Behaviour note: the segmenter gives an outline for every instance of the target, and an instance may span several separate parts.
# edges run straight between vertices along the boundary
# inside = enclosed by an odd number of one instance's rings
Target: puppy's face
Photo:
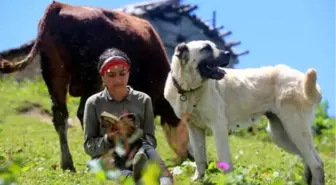
[[[200,79],[212,79],[219,80],[223,78],[225,74],[224,70],[223,70],[218,67],[226,67],[230,63],[231,55],[228,51],[218,49],[216,45],[213,42],[205,40],[199,40],[197,41],[193,41],[186,43],[181,43],[176,46],[175,51],[172,62],[173,66],[180,68],[182,73],[189,73],[187,74],[194,77],[194,78],[198,77]]]
[[[108,122],[104,120],[103,121],[104,124],[107,129],[107,134],[112,135],[113,135],[115,139],[118,137],[123,137],[127,138],[131,136],[135,131],[137,129],[135,123],[135,115],[133,114],[126,114],[121,117],[120,116],[120,121],[116,121],[113,123]]]

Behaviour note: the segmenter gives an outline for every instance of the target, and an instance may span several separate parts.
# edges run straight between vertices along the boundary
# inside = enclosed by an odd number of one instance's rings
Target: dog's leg
[[[230,146],[229,147],[228,136],[228,130],[226,125],[228,124],[222,122],[220,123],[214,123],[212,127],[212,130],[216,146],[217,153],[219,161],[222,162],[228,163],[230,167],[227,171],[228,172],[233,171],[234,169],[232,162]],[[223,119],[218,119],[221,121],[223,121]]]
[[[323,162],[315,149],[312,132],[310,127],[313,114],[313,110],[309,111],[300,109],[302,107],[296,107],[292,104],[287,104],[283,103],[283,105],[280,111],[279,117],[283,125],[284,129],[288,135],[290,139],[295,145],[299,151],[304,161],[304,163],[308,165],[311,171],[312,176],[311,180],[311,184],[316,185],[324,185],[325,183],[324,170],[324,166]]]
[[[195,181],[196,180],[201,179],[204,177],[207,164],[206,147],[205,139],[206,139],[205,131],[202,129],[190,123],[188,124],[187,124],[190,141],[194,156],[196,165],[196,170],[192,178],[191,177],[191,181]]]
[[[301,156],[302,157],[301,153],[295,145],[288,136],[288,135],[284,129],[283,125],[280,119],[275,114],[271,113],[267,113],[265,114],[269,121],[266,130],[274,143],[279,147],[290,153]],[[304,165],[304,178],[308,185],[312,184],[311,183],[312,176],[311,171],[308,165],[303,161]]]
[[[283,126],[283,124],[279,118],[278,117],[278,116],[272,113],[266,113],[266,117],[267,117],[269,121],[267,126],[266,130],[274,143],[279,147],[290,153],[297,155],[301,155],[297,147],[296,146],[288,136],[288,135]]]

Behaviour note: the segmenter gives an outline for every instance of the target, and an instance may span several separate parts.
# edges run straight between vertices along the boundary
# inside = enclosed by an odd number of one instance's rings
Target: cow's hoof
[[[65,172],[67,170],[71,172],[76,173],[76,170],[74,166],[73,165],[73,164],[69,165],[62,165],[62,168]]]

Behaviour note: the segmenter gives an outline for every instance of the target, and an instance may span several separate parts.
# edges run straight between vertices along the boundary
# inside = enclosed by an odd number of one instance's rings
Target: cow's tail
[[[305,75],[304,80],[304,84],[303,82],[304,88],[304,92],[305,96],[309,102],[314,103],[312,104],[317,104],[321,102],[322,96],[321,90],[318,84],[317,83],[317,77],[316,70],[311,68],[312,69],[308,69]]]
[[[18,62],[11,62],[5,59],[0,56],[0,72],[5,73],[11,73],[13,72],[22,70],[33,62],[35,60],[33,60],[39,51],[39,46],[42,35],[44,32],[46,25],[46,19],[48,16],[48,15],[54,8],[57,3],[55,2],[52,3],[52,4],[47,7],[43,16],[39,22],[38,30],[38,34],[36,40],[35,40],[31,50],[27,56],[22,60]]]

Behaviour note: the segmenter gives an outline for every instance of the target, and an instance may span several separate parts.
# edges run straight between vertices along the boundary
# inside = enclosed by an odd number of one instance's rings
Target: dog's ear
[[[112,127],[115,123],[116,125],[116,121],[104,118],[103,116],[102,118],[102,123],[103,127],[108,128]]]
[[[182,61],[186,62],[188,61],[189,51],[188,47],[185,42],[181,42],[183,43],[180,43],[176,46],[175,51],[175,56],[176,56]]]
[[[120,121],[130,121],[132,125],[133,123],[134,125],[136,118],[135,114],[131,113],[127,113],[120,116]]]
[[[134,122],[135,122],[136,118],[134,114],[130,113],[127,115],[127,118]]]

